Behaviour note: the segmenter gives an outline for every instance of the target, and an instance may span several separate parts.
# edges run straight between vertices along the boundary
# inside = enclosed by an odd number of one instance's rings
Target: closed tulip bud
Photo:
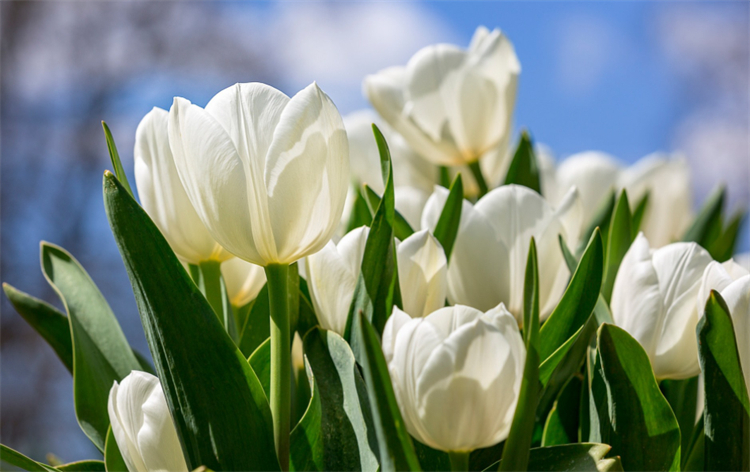
[[[349,180],[348,142],[341,117],[330,98],[314,83],[291,98],[269,86],[257,83],[236,84],[220,92],[203,109],[182,98],[175,98],[169,115],[169,139],[178,173],[189,198],[209,232],[222,246],[241,259],[263,266],[271,264],[290,264],[321,249],[330,240],[341,218]]]
[[[129,472],[178,471],[188,471],[187,466],[172,418],[158,378],[145,372],[133,371],[119,383],[115,382],[110,391],[108,403],[108,411],[113,435]]]
[[[396,307],[383,332],[383,348],[398,404],[408,432],[421,442],[433,448],[451,452],[466,452],[494,445],[507,438],[518,399],[526,354],[523,342],[515,319],[502,304],[485,313],[469,307],[459,305],[440,309],[423,318],[412,319]]]
[[[231,254],[224,250],[209,233],[196,212],[185,191],[176,169],[168,138],[168,112],[159,108],[153,108],[141,121],[136,131],[134,155],[135,169],[135,179],[141,204],[165,237],[175,253],[182,261],[195,264],[210,260],[222,261],[231,258]]]
[[[354,230],[344,236],[337,245],[331,242],[321,251],[306,258],[306,272],[312,300],[321,327],[331,330],[343,335],[345,329],[353,294],[360,273],[369,227],[362,227]],[[397,245],[397,260],[403,306],[411,316],[420,317],[445,305],[446,292],[446,259],[442,248],[432,234],[424,230],[412,235]]]
[[[699,317],[696,302],[703,272],[712,260],[709,253],[695,243],[674,243],[656,250],[651,249],[647,238],[640,232],[624,257],[615,279],[611,301],[612,314],[615,324],[629,332],[643,347],[649,356],[655,374],[658,379],[683,379],[697,375],[700,371],[696,336],[695,332]]]
[[[260,291],[266,283],[266,276],[263,267],[244,261],[238,258],[233,258],[221,264],[221,272],[224,279],[228,295],[232,305],[238,307],[243,306],[255,299]]]
[[[502,302],[521,324],[523,308],[523,284],[530,239],[535,238],[538,250],[541,318],[546,318],[557,304],[566,286],[570,273],[562,257],[559,247],[558,235],[562,235],[571,245],[576,243],[579,234],[581,211],[577,190],[572,188],[559,207],[555,209],[535,191],[522,186],[508,185],[492,190],[474,205],[464,200],[459,228],[448,269],[448,299],[453,304],[462,304],[486,311]],[[434,229],[447,198],[448,189],[436,188],[423,212],[422,227]]]
[[[712,289],[718,291],[726,303],[730,313],[734,327],[735,336],[746,386],[750,391],[750,271],[731,260],[721,264],[715,261],[710,263],[704,272],[698,298],[698,310],[702,314]]]
[[[507,141],[510,132],[520,66],[511,42],[497,29],[491,32],[487,28],[481,27],[476,30],[468,51],[446,43],[426,47],[416,53],[405,67],[392,67],[367,77],[364,82],[365,94],[383,119],[405,138],[412,148],[425,158],[436,164],[452,166],[469,164],[476,161],[483,155]]]

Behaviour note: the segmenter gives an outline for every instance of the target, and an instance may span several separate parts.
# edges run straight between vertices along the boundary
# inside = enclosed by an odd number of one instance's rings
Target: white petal
[[[746,385],[750,391],[750,274],[739,278],[722,291],[721,294],[725,301],[731,313],[740,360]]]
[[[395,343],[399,332],[406,323],[411,320],[411,317],[394,305],[392,314],[388,319],[384,328],[382,339],[382,345],[383,353],[387,363],[390,364],[393,358]]]
[[[428,230],[422,230],[410,236],[398,245],[397,254],[399,279],[404,311],[414,317],[420,317],[425,316],[444,306],[447,289],[447,262],[442,248],[437,240]]]
[[[289,263],[320,250],[332,236],[341,218],[349,181],[349,165],[348,142],[342,119],[332,101],[314,82],[292,98],[282,113],[266,158],[265,176],[271,225],[278,253],[278,262]]]
[[[602,152],[591,151],[573,155],[562,161],[556,171],[556,185],[558,194],[554,196],[552,201],[563,198],[562,192],[566,192],[573,186],[577,187],[583,204],[583,225],[588,225],[606,196],[613,190],[617,189],[621,171],[621,165],[611,156]]]
[[[565,230],[565,238],[568,245],[575,247],[580,243],[579,239],[581,235],[581,230],[584,224],[588,224],[584,221],[583,208],[583,204],[578,191],[576,187],[572,187],[562,199],[556,210],[557,217],[559,218]]]
[[[700,287],[698,291],[697,306],[698,312],[702,315],[709,297],[711,290],[715,290],[721,292],[735,280],[743,276],[748,275],[748,271],[743,268],[730,259],[724,263],[713,261],[708,264],[702,276]]]
[[[369,235],[369,227],[363,226],[364,227],[356,228],[348,233],[341,239],[337,245],[337,249],[350,273],[357,279],[361,269],[362,261],[367,239]]]
[[[222,263],[221,270],[232,306],[241,307],[255,299],[266,282],[265,272],[263,267],[242,260],[238,258],[233,258]]]
[[[417,188],[411,187],[395,187],[395,207],[415,231],[420,230],[420,221],[423,210],[430,195]]]
[[[348,310],[357,279],[349,270],[346,262],[338,252],[334,244],[330,241],[321,251],[306,258],[306,266],[307,280],[313,304],[321,327],[334,331],[342,335],[345,331],[348,314]]]
[[[205,110],[181,98],[175,98],[169,117],[169,138],[176,168],[188,196],[199,217],[213,237],[230,252],[245,260],[262,265],[267,261],[257,251],[251,226],[246,185],[245,169],[232,141],[222,126]]]
[[[225,260],[231,257],[211,236],[199,218],[183,187],[176,169],[169,144],[168,127],[168,111],[155,107],[141,121],[136,131],[134,155],[135,167],[135,179],[140,200],[143,207],[168,241],[174,252],[183,260],[195,264],[208,260]]]

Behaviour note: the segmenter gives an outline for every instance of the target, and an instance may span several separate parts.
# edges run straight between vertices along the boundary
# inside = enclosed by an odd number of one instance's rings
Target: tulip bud
[[[398,404],[408,432],[421,442],[433,448],[451,452],[465,452],[494,445],[507,438],[518,400],[526,353],[516,320],[501,304],[485,313],[460,305],[440,309],[423,318],[412,319],[396,307],[387,322],[383,334],[383,350],[388,366]]]
[[[331,330],[343,335],[345,329],[353,294],[360,273],[369,227],[360,227],[345,235],[336,246],[332,241],[321,251],[306,258],[306,274],[312,300],[321,327]],[[442,248],[434,236],[424,229],[412,235],[397,245],[397,261],[403,306],[410,315],[417,318],[444,306],[446,294],[446,268],[447,262]]]
[[[521,324],[523,308],[523,285],[530,238],[535,237],[538,250],[541,318],[546,318],[553,310],[565,289],[570,273],[563,259],[559,248],[558,235],[563,235],[570,244],[575,244],[579,234],[581,211],[577,190],[572,188],[558,209],[554,209],[536,192],[523,186],[509,185],[492,190],[474,205],[464,199],[459,227],[448,270],[448,298],[451,303],[471,306],[480,310],[488,310],[503,302]],[[448,189],[437,188],[425,207],[422,219],[422,228],[435,228],[448,195]]]
[[[391,67],[366,78],[363,85],[365,93],[375,109],[422,157],[440,165],[454,166],[472,163],[507,140],[510,132],[520,66],[511,42],[497,29],[491,32],[483,27],[476,30],[468,51],[446,43],[426,47],[416,53],[405,67]]]
[[[676,243],[651,251],[648,239],[640,232],[621,262],[614,284],[611,302],[612,314],[615,324],[624,329],[640,343],[649,356],[655,375],[659,379],[683,379],[697,375],[700,371],[696,334],[695,330],[699,319],[696,302],[703,272],[712,260],[709,253],[695,243]]]
[[[158,378],[145,372],[133,371],[120,382],[115,381],[109,395],[108,410],[113,435],[129,472],[164,471],[188,471],[187,466],[172,418]]]
[[[244,261],[238,258],[233,258],[221,264],[221,272],[224,279],[228,295],[233,306],[237,307],[241,307],[255,299],[260,291],[266,283],[266,276],[263,267]]]
[[[134,155],[135,169],[135,179],[141,204],[165,237],[176,255],[185,262],[197,264],[203,261],[214,260],[221,261],[231,258],[231,254],[226,251],[215,241],[199,218],[183,187],[176,169],[169,143],[168,130],[168,112],[155,107],[141,121],[136,131]]]
[[[714,261],[709,264],[704,272],[701,282],[698,298],[698,309],[702,316],[707,301],[712,290],[718,291],[726,303],[731,315],[739,354],[746,386],[750,391],[750,271],[731,260],[721,264]]]
[[[331,99],[314,83],[291,98],[269,86],[257,83],[235,85],[220,92],[203,109],[182,98],[175,98],[169,116],[169,138],[177,170],[189,198],[209,232],[220,244],[237,257],[257,265],[290,264],[321,249],[330,240],[341,218],[349,180],[348,142],[341,117]]]

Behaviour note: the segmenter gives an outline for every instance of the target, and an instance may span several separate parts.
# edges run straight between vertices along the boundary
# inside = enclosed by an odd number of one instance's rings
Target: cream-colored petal
[[[607,154],[596,151],[589,151],[570,156],[561,162],[557,169],[555,186],[557,190],[557,195],[553,196],[551,201],[560,200],[569,189],[574,186],[578,189],[583,205],[583,226],[588,225],[595,215],[597,210],[609,193],[618,188],[621,171],[621,166],[615,158]],[[631,196],[630,201],[634,201]]]
[[[245,261],[238,258],[233,258],[222,263],[221,270],[229,297],[232,304],[237,307],[243,306],[255,299],[260,291],[266,283],[265,271],[263,267]]]
[[[436,238],[427,230],[422,230],[411,235],[398,245],[397,254],[399,280],[404,311],[414,317],[423,317],[444,306],[447,292],[447,263],[444,252]]]

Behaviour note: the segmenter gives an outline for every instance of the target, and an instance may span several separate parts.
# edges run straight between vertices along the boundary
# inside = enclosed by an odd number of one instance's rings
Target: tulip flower
[[[133,371],[119,383],[115,381],[109,393],[108,412],[113,435],[129,472],[142,472],[165,471],[172,472],[188,470],[175,427],[158,378],[145,372]]]
[[[232,305],[236,307],[241,307],[255,299],[260,291],[266,283],[266,277],[263,267],[244,261],[238,258],[233,258],[221,264],[221,272],[225,282],[228,295]]]
[[[186,193],[176,169],[168,138],[168,111],[155,107],[142,119],[136,131],[134,155],[135,166],[135,179],[141,204],[165,237],[176,255],[184,262],[195,264],[211,260],[222,262],[233,256],[222,248],[210,234],[196,212]]]
[[[746,386],[750,391],[750,271],[731,260],[721,264],[714,261],[709,264],[704,272],[702,279],[698,297],[698,310],[702,314],[712,289],[718,291],[726,303],[731,315],[742,368]]]
[[[470,165],[475,176],[480,179],[478,159],[499,146],[507,148],[510,132],[520,66],[513,47],[509,40],[497,29],[491,32],[487,28],[481,27],[476,30],[468,50],[447,44],[439,44],[426,47],[416,53],[404,67],[391,67],[365,78],[363,86],[365,94],[381,117],[393,128],[424,158],[438,165],[453,166]]]
[[[175,98],[169,115],[169,139],[178,173],[189,198],[209,232],[227,250],[241,259],[265,267],[269,290],[271,325],[271,409],[273,414],[275,442],[282,470],[288,470],[290,415],[290,351],[287,277],[290,264],[323,248],[334,233],[341,219],[349,182],[348,141],[341,116],[330,98],[314,83],[290,98],[272,87],[257,83],[237,84],[218,93],[203,109],[182,98]]]
[[[611,300],[611,309],[614,322],[639,341],[649,356],[655,375],[659,379],[684,379],[697,375],[700,371],[696,334],[695,330],[699,319],[696,302],[703,272],[712,260],[707,251],[694,243],[674,243],[656,250],[651,249],[648,239],[641,232],[632,244],[622,261],[615,280]]]
[[[451,304],[462,304],[486,311],[502,302],[517,319],[522,323],[524,278],[530,238],[535,237],[538,250],[541,318],[545,319],[553,310],[565,289],[570,273],[561,255],[558,238],[560,234],[571,244],[578,244],[581,210],[577,189],[571,189],[561,205],[555,209],[535,191],[523,186],[509,185],[494,189],[473,205],[464,199],[459,227],[448,270],[448,299]],[[422,228],[435,228],[448,194],[448,189],[436,188],[425,208],[422,219]]]
[[[526,353],[515,318],[501,304],[485,313],[469,307],[459,305],[440,309],[423,318],[412,318],[396,307],[387,322],[383,334],[382,343],[396,398],[408,432],[421,442],[433,448],[454,453],[467,453],[476,449],[492,446],[507,438],[518,399]]]
[[[306,272],[312,300],[321,327],[343,334],[345,330],[353,293],[359,277],[366,242],[369,231],[369,227],[360,227],[346,234],[337,245],[331,242],[320,252],[306,258]],[[415,317],[421,317],[445,305],[446,289],[446,259],[442,248],[433,235],[425,229],[414,234],[397,244],[397,261],[402,300],[405,311]]]

